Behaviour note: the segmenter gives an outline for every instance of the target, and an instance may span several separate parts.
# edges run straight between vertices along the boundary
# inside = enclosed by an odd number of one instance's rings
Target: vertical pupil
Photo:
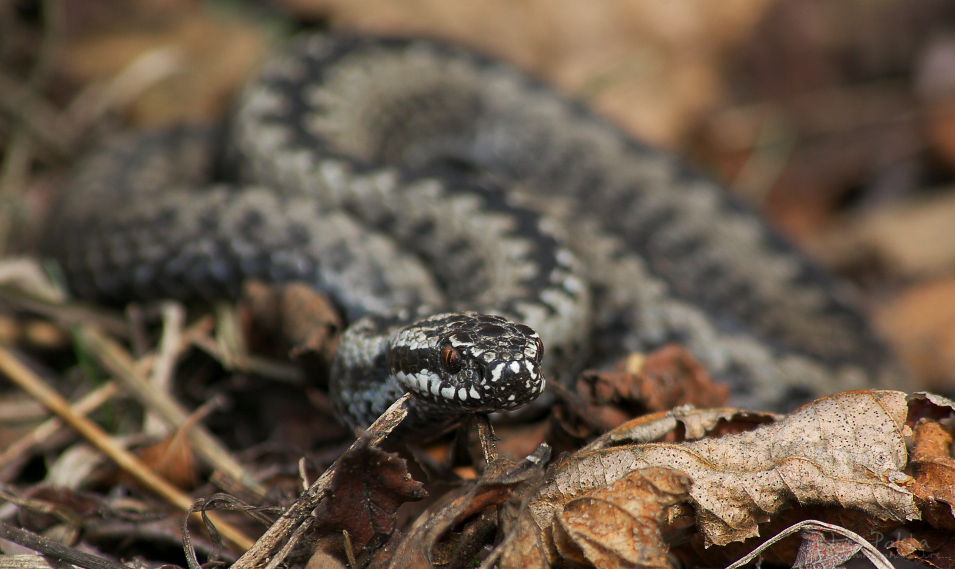
[[[449,345],[445,345],[442,349],[442,357],[444,366],[449,373],[457,373],[460,369],[460,357],[456,349]]]

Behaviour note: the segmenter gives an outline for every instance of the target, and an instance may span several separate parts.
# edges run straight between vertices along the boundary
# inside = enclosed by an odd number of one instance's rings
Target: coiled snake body
[[[416,392],[412,420],[420,425],[454,418],[464,412],[509,409],[534,400],[543,388],[545,374],[556,378],[630,350],[646,350],[674,340],[685,345],[719,378],[730,382],[737,404],[778,410],[834,390],[895,385],[900,375],[858,314],[839,301],[832,286],[749,212],[733,204],[714,183],[689,172],[672,157],[638,143],[583,108],[509,66],[457,48],[426,41],[310,35],[296,42],[241,93],[226,130],[185,127],[166,132],[122,137],[85,160],[56,211],[45,243],[61,262],[76,294],[99,300],[235,295],[242,279],[305,280],[334,298],[350,322],[333,364],[332,390],[346,422],[367,425],[403,391]]]

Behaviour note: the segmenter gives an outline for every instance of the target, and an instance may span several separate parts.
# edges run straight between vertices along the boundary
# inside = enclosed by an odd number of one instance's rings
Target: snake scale
[[[585,108],[508,65],[455,46],[423,40],[313,34],[301,37],[274,59],[240,93],[225,127],[183,127],[116,138],[82,162],[49,223],[44,248],[59,260],[75,295],[116,304],[138,299],[234,296],[243,278],[307,282],[331,297],[349,322],[333,364],[331,390],[345,422],[366,425],[403,392],[414,391],[410,421],[422,428],[472,412],[510,409],[533,401],[543,389],[545,375],[557,380],[625,353],[678,342],[689,348],[716,378],[729,382],[734,404],[779,411],[835,390],[900,386],[901,375],[889,353],[827,278],[713,182],[688,170],[678,159],[635,141]]]

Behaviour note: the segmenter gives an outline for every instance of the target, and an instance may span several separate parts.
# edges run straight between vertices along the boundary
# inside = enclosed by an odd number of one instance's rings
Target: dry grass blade
[[[182,493],[147,467],[137,458],[116,442],[93,422],[78,414],[70,407],[69,403],[4,348],[0,346],[0,370],[15,383],[34,397],[82,435],[96,448],[106,455],[139,482],[178,508],[188,512],[194,500]],[[236,528],[221,520],[215,520],[218,530],[231,542],[241,549],[247,549],[252,546],[252,541]]]
[[[30,451],[34,446],[43,442],[51,437],[64,426],[61,420],[55,418],[44,422],[25,436],[11,444],[0,453],[0,470],[21,456]],[[78,400],[72,407],[75,413],[79,415],[86,415],[111,399],[119,390],[115,382],[110,381]]]
[[[82,327],[78,333],[81,340],[103,367],[116,376],[117,380],[133,394],[136,399],[148,409],[154,411],[175,428],[187,421],[189,413],[167,395],[153,388],[142,374],[138,372],[131,357],[116,343],[94,328],[90,327]],[[231,455],[220,442],[198,424],[188,435],[198,454],[206,460],[215,468],[236,479],[256,491],[263,492],[263,488]]]
[[[749,554],[725,568],[728,569],[739,569],[757,558],[762,552],[791,534],[804,529],[813,529],[835,533],[843,536],[858,544],[864,555],[879,569],[894,569],[893,565],[874,547],[861,536],[845,528],[815,520],[806,520],[791,526],[780,532]]]

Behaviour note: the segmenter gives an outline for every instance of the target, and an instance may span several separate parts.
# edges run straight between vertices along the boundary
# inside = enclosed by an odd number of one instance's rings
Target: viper
[[[82,161],[52,216],[43,247],[59,261],[76,296],[112,303],[167,297],[187,299],[235,296],[243,280],[304,281],[330,297],[349,323],[331,366],[331,391],[345,423],[366,426],[403,392],[414,392],[410,422],[420,427],[453,421],[465,413],[512,409],[534,400],[544,390],[545,377],[562,382],[583,366],[599,366],[622,354],[677,342],[687,347],[714,376],[729,383],[735,404],[778,411],[840,389],[901,386],[903,375],[886,349],[832,281],[709,178],[694,173],[676,157],[638,142],[586,108],[509,65],[459,47],[426,40],[311,34],[292,42],[239,93],[224,127],[187,126],[117,137]]]

